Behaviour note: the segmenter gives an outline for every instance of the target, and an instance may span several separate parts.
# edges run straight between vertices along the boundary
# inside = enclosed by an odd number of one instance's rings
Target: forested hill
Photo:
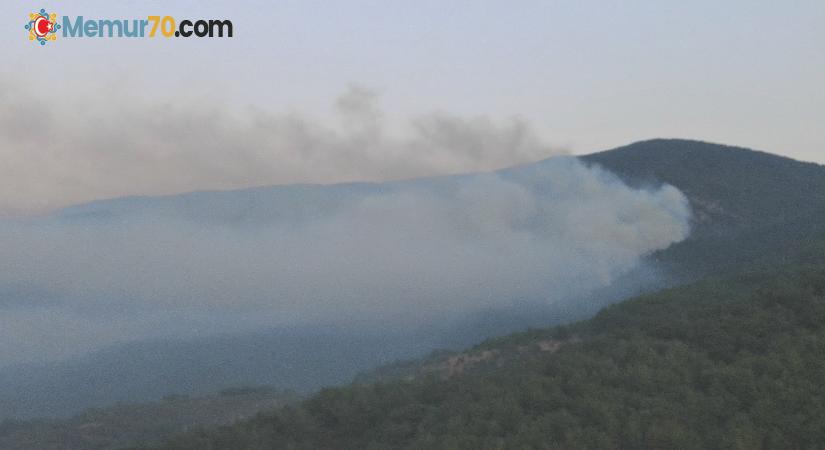
[[[596,164],[616,174],[629,184],[642,187],[668,183],[681,189],[689,199],[694,213],[692,234],[688,239],[654,255],[654,259],[665,266],[674,283],[694,281],[708,275],[746,271],[770,272],[776,268],[791,265],[825,265],[825,166],[805,162],[747,149],[695,141],[655,139],[581,157],[589,163]],[[494,358],[466,352],[439,352],[424,360],[404,361],[381,367],[358,376],[360,382],[415,376],[425,373],[455,370],[454,366],[489,366],[491,360],[501,363],[501,354]],[[485,364],[473,363],[480,358],[484,360]],[[541,341],[536,336],[533,343]]]
[[[325,390],[304,403],[228,427],[178,436],[163,447],[171,449],[273,448],[315,449],[324,448],[416,448],[425,449],[534,448],[744,448],[815,448],[825,440],[825,385],[825,267],[754,273],[710,280],[649,295],[608,307],[591,320],[570,326],[514,335],[488,342],[468,353],[479,355],[492,352],[503,356],[476,363],[472,369],[454,373],[440,373],[413,379]],[[543,342],[561,343],[553,348],[539,345]]]
[[[667,266],[672,274],[685,280],[695,280],[705,275],[744,268],[770,268],[777,264],[816,263],[825,261],[825,166],[803,162],[753,150],[695,141],[655,139],[581,157],[586,161],[614,172],[631,185],[642,186],[668,183],[677,187],[688,197],[693,211],[692,232],[689,238],[655,255],[655,259]]]
[[[386,366],[361,376],[358,384],[325,390],[296,405],[229,426],[178,435],[163,448],[473,448],[815,448],[825,437],[824,388],[825,368],[825,168],[759,152],[693,141],[653,140],[582,158],[612,171],[631,184],[642,186],[668,182],[686,193],[694,210],[693,234],[687,240],[652,256],[687,284],[608,307],[590,320],[567,326],[534,330],[491,339],[463,352],[441,352],[424,359]],[[6,437],[31,441],[31,436],[86,436],[85,419],[6,423]],[[169,430],[148,430],[143,441],[133,433],[127,442],[149,445]],[[134,433],[134,427],[123,426],[120,431]]]
[[[627,146],[581,157],[584,161],[597,164],[620,176],[627,183],[638,186],[652,185],[664,182],[678,187],[690,200],[694,215],[693,235],[699,237],[740,232],[744,229],[762,228],[794,220],[825,209],[825,166],[797,161],[792,159],[749,149],[689,140],[656,139],[634,143]]]
[[[637,185],[668,182],[685,192],[695,210],[694,236],[654,256],[693,282],[611,305],[589,320],[566,326],[535,330],[492,339],[464,352],[436,354],[423,360],[387,366],[362,378],[360,384],[324,390],[303,403],[230,426],[180,435],[162,447],[172,449],[265,448],[405,448],[426,449],[542,448],[742,448],[818,448],[825,438],[825,299],[825,170],[820,166],[742,149],[688,141],[653,140],[586,157]]]

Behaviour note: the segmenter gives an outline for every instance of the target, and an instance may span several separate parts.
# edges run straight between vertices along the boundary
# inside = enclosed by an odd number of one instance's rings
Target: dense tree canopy
[[[478,348],[497,349],[500,354],[519,353],[494,370],[480,366],[455,376],[432,374],[413,379],[326,389],[304,403],[217,430],[182,435],[169,442],[166,448],[427,448],[813,448],[825,441],[825,322],[825,268],[807,268],[790,271],[744,274],[673,289],[608,307],[591,320],[562,329],[535,331],[488,342]],[[565,335],[567,344],[555,352],[516,351],[524,342]]]

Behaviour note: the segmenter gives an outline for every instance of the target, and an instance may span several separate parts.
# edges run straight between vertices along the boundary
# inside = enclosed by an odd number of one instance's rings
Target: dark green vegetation
[[[413,379],[325,390],[307,401],[230,427],[176,437],[165,448],[183,449],[234,448],[778,448],[814,448],[825,440],[825,340],[825,268],[808,268],[767,274],[757,273],[707,281],[634,299],[605,309],[592,320],[567,327],[533,331],[487,342],[466,355],[497,355],[468,366],[460,374],[434,373]],[[541,343],[561,342],[557,350]]]
[[[140,444],[158,443],[168,436],[196,427],[222,425],[253,416],[260,411],[269,410],[297,400],[298,396],[289,392],[277,392],[267,388],[239,388],[225,390],[217,394],[203,397],[171,396],[157,402],[143,403],[122,403],[111,407],[92,409],[66,420],[56,420],[43,419],[27,421],[6,420],[0,423],[0,449],[34,449],[39,450],[77,448],[82,449],[118,449]]]
[[[686,140],[652,140],[582,157],[585,161],[599,165],[618,175],[627,183],[634,186],[654,185],[663,182],[676,186],[689,198],[694,215],[691,237],[654,256],[669,267],[671,272],[682,278],[695,278],[705,274],[745,267],[768,268],[784,263],[822,261],[825,249],[825,167],[746,149]]]
[[[693,282],[607,307],[589,320],[566,326],[525,332],[487,341],[463,353],[438,353],[426,359],[387,366],[359,377],[360,384],[324,390],[304,402],[230,426],[184,434],[171,439],[163,448],[422,448],[819,448],[825,436],[825,168],[763,153],[697,142],[654,140],[587,157],[635,185],[669,182],[686,193],[695,212],[693,235],[688,240],[653,256],[680,279]]]

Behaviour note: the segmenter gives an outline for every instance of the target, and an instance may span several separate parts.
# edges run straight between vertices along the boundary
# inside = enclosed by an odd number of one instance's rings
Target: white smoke
[[[48,91],[30,89],[23,82],[0,81],[0,215],[28,214],[86,201],[130,195],[161,195],[208,189],[231,189],[289,183],[333,183],[351,181],[382,181],[434,175],[492,170],[560,154],[539,140],[525,122],[516,118],[499,123],[483,116],[465,119],[438,112],[413,118],[404,129],[391,134],[383,113],[376,108],[377,95],[368,89],[354,86],[336,101],[337,123],[326,123],[295,113],[279,113],[277,108],[239,107],[220,100],[220,93],[210,92],[207,99],[172,98],[157,102],[114,89],[97,92],[64,93],[58,98]]]
[[[379,185],[311,187],[285,194],[277,188],[236,194],[228,205],[212,193],[158,200],[137,199],[95,204],[34,221],[6,222],[0,230],[0,285],[5,293],[0,300],[0,362],[64,356],[121,341],[165,336],[200,335],[298,323],[315,323],[425,325],[436,318],[457,317],[487,308],[505,307],[522,299],[559,303],[605,285],[637,266],[643,256],[687,237],[689,210],[685,197],[670,185],[650,190],[631,189],[606,172],[585,166],[573,157],[561,157],[499,173],[429,179]]]
[[[685,198],[673,187],[633,190],[600,169],[586,167],[572,157],[560,157],[502,172],[367,185],[283,187],[236,193],[202,193],[164,199],[128,199],[76,207],[44,217],[0,221],[0,364],[58,358],[124,341],[170,336],[198,336],[286,324],[357,323],[424,327],[433,320],[461,316],[489,308],[504,308],[519,301],[562,302],[609,284],[638,265],[642,256],[686,237],[689,212]],[[304,182],[380,181],[441,174],[481,172],[558,155],[517,118],[501,124],[485,117],[465,119],[438,112],[413,119],[406,130],[391,132],[371,90],[355,87],[336,101],[339,123],[331,125],[296,114],[229,107],[210,94],[208,100],[155,102],[118,91],[59,97],[7,81],[0,84],[0,212],[30,212],[93,199]]]

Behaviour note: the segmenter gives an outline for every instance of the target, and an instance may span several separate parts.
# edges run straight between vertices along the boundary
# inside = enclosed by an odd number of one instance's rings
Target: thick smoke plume
[[[425,326],[428,322],[516,304],[521,301],[561,302],[607,285],[637,265],[643,256],[687,237],[689,209],[683,194],[668,185],[654,190],[633,190],[599,169],[586,167],[575,158],[561,157],[499,173],[366,185],[284,187],[229,193],[204,193],[161,199],[133,198],[72,208],[41,219],[3,223],[0,235],[0,287],[0,362],[64,356],[116,342],[165,336],[193,336],[291,324]]]
[[[636,267],[644,256],[687,237],[689,210],[684,196],[670,185],[647,190],[631,189],[609,174],[565,155],[499,172],[482,172],[555,154],[520,121],[498,124],[486,118],[465,119],[434,113],[414,119],[407,132],[390,133],[370,91],[354,87],[336,103],[341,123],[331,127],[298,115],[234,109],[203,101],[157,104],[115,93],[108,103],[90,97],[81,105],[5,85],[0,90],[0,210],[29,212],[80,201],[129,194],[149,195],[309,181],[383,180],[462,172],[480,173],[371,184],[285,186],[233,192],[204,192],[161,198],[139,197],[93,203],[30,218],[8,218],[0,221],[0,365],[66,357],[119,342],[164,337],[201,336],[285,325],[389,326],[426,328],[428,323],[518,304],[564,302],[605,286]]]
[[[382,181],[434,175],[491,170],[544,158],[560,153],[540,141],[525,122],[516,118],[500,123],[483,116],[466,119],[442,113],[432,113],[413,118],[404,129],[392,134],[383,113],[376,108],[376,93],[354,85],[334,103],[337,120],[329,124],[295,113],[278,113],[278,108],[238,107],[219,100],[220,93],[209,93],[209,99],[172,99],[157,101],[134,97],[118,89],[54,96],[48,91],[29,89],[23,83],[0,80],[0,193],[0,215],[21,215],[87,201],[131,195],[163,195],[207,189],[231,189],[289,183],[333,183],[351,181]]]

